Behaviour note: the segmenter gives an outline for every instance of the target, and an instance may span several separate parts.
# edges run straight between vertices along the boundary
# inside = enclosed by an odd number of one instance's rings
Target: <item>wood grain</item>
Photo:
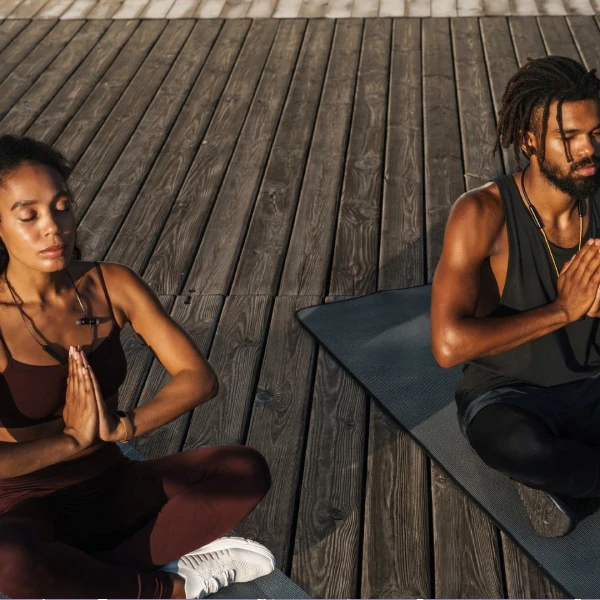
[[[554,17],[539,17],[538,20],[542,37],[549,55],[565,56],[577,61],[582,61],[572,38],[566,19]]]
[[[0,123],[0,133],[10,132],[18,135],[22,135],[53,98],[88,55],[107,30],[110,24],[108,21],[90,21],[85,24],[50,65],[46,68],[35,82],[20,99],[18,103],[14,104]]]
[[[363,502],[362,494],[367,431],[365,422],[367,413],[368,399],[360,387],[323,349],[319,349],[302,483],[291,575],[292,579],[313,598],[359,598],[358,582]]]
[[[268,296],[229,296],[225,302],[208,360],[219,377],[219,393],[214,400],[195,409],[185,439],[184,450],[216,445],[244,443],[250,418],[273,306],[273,299]]]
[[[124,263],[140,273],[144,270],[191,164],[204,137],[212,116],[230,75],[250,25],[248,21],[228,21],[224,25],[207,61],[192,90],[163,148],[142,188],[138,194],[110,249],[104,243],[98,246],[97,250],[100,256],[108,249],[107,260]]]
[[[231,294],[276,294],[285,255],[286,244],[291,231],[321,93],[335,25],[331,20],[309,21],[291,88],[275,138],[242,251],[239,259]]]
[[[7,16],[11,19],[30,19],[34,17],[45,4],[47,4],[48,0],[22,0],[11,13]],[[4,8],[7,3],[2,3],[3,8],[0,11],[1,15]],[[9,6],[10,2],[8,2]]]
[[[209,221],[185,284],[187,288],[192,287],[199,293],[208,295],[228,293],[238,257],[268,158],[295,67],[307,22],[300,20],[286,20],[281,22],[264,72],[258,84],[253,101],[217,198]]]
[[[363,23],[358,20],[339,20],[336,26],[333,48],[305,173],[294,226],[287,255],[279,293],[283,295],[321,295],[325,288],[333,240],[336,213],[346,154],[347,137],[352,113],[357,68],[360,51]]]
[[[276,298],[257,390],[255,397],[247,440],[247,444],[261,452],[270,466],[273,484],[267,497],[236,530],[241,536],[250,535],[265,543],[274,554],[280,569],[284,571],[288,568],[291,545],[291,533],[295,526],[295,510],[303,457],[303,440],[310,412],[310,403],[315,354],[315,344],[312,338],[301,326],[295,317],[296,310],[320,303],[320,298],[315,296],[289,297]]]
[[[1,22],[0,26],[0,53],[23,31],[28,24],[27,20],[20,20],[16,21],[9,20]]]
[[[131,79],[145,59],[166,25],[166,21],[147,20],[142,22],[123,48],[114,62],[76,113],[70,120],[54,144],[57,149],[70,159],[73,163],[77,163],[112,110],[119,100],[121,95],[130,83]],[[45,129],[46,136],[45,141],[51,141],[51,137],[57,133],[54,129],[50,131]]]
[[[439,19],[423,20],[423,96],[425,187],[426,202],[427,280],[430,282],[441,253],[444,229],[451,206],[465,190],[463,175],[459,127],[457,115],[456,90],[452,61],[452,53],[448,19]]]
[[[19,63],[2,84],[2,93],[0,97],[0,119],[4,117],[15,103],[20,100],[25,93],[69,43],[78,31],[84,25],[84,21],[59,22],[27,57]]]
[[[526,18],[522,17],[510,17],[509,24],[512,34],[516,57],[519,67],[524,65],[529,57],[534,58],[542,57],[547,55],[546,51],[538,25],[537,19]]]
[[[354,108],[340,202],[329,288],[329,295],[361,296],[376,291],[384,152],[388,98],[391,31],[391,19],[378,19],[365,21],[364,39],[369,41],[363,45],[358,75]]]
[[[93,7],[87,15],[87,19],[97,19],[112,18],[122,5],[124,1],[129,1],[127,0],[99,0],[94,8]]]
[[[585,65],[588,70],[596,68],[600,65],[600,39],[598,27],[596,22],[592,17],[580,16],[569,16],[566,20],[570,30],[580,58],[579,60]]]
[[[422,94],[421,87],[421,22],[415,19],[394,19],[391,54],[383,194],[377,289],[382,290],[402,287],[404,282],[423,283],[423,262],[424,258],[423,223],[424,184],[423,175],[423,129],[421,109]]]
[[[115,58],[132,35],[138,25],[136,21],[114,22],[106,33],[52,100],[25,133],[30,136],[51,143],[56,139],[66,124],[70,121],[103,76]]]
[[[83,193],[79,190],[78,201],[80,206],[85,205],[86,200],[94,199],[79,225],[79,231],[84,248],[84,256],[101,257],[110,245],[162,147],[211,49],[220,29],[220,23],[212,21],[199,21],[194,26],[192,21],[180,21],[187,26],[176,31],[165,30],[164,35],[175,41],[178,34],[183,40],[189,29],[194,28],[156,93],[151,87],[150,72],[159,79],[169,64],[164,66],[148,63],[148,71],[141,70],[138,74],[148,87],[148,96],[152,101],[133,133],[123,136],[128,145],[117,153],[118,160],[109,172],[110,163],[100,171],[96,169],[87,179]],[[118,106],[114,109],[121,114],[132,114],[130,132],[139,113],[143,113],[144,107],[130,105],[128,111]],[[107,145],[102,133],[111,136],[108,120],[97,136],[103,146]],[[133,98],[140,103],[143,90],[138,87],[129,87]],[[157,45],[156,49],[163,61],[168,53]],[[96,160],[106,162],[106,157],[102,156]],[[120,102],[128,102],[125,94]],[[179,51],[176,45],[172,53]]]
[[[452,19],[451,25],[462,145],[463,162],[465,171],[465,186],[468,190],[484,185],[503,173],[502,159],[499,155],[493,156],[493,150],[496,140],[496,126],[479,28],[478,20],[471,18]]]
[[[277,22],[270,20],[258,20],[253,23],[235,68],[205,136],[206,144],[202,144],[169,216],[144,274],[147,281],[163,294],[166,290],[179,290],[185,281],[191,261],[202,234],[241,131],[259,79],[266,61],[277,30]]]

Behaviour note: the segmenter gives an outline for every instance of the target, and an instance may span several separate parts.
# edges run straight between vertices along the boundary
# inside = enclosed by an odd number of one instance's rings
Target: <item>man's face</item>
[[[538,163],[540,171],[551,185],[576,199],[584,199],[595,194],[600,187],[600,101],[592,99],[574,102],[564,102],[562,106],[563,129],[573,161],[568,162],[560,132],[557,117],[558,102],[554,101],[550,107],[545,145],[545,160]],[[535,146],[539,144],[541,132],[541,109],[538,109],[538,124],[536,125]]]

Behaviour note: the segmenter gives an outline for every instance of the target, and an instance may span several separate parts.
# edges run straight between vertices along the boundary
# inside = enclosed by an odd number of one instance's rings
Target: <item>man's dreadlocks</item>
[[[497,127],[498,139],[494,148],[494,155],[501,146],[507,148],[512,144],[516,160],[517,170],[521,171],[520,152],[526,131],[531,130],[535,124],[531,122],[538,107],[544,107],[541,119],[541,142],[538,154],[539,161],[543,163],[545,156],[545,144],[550,106],[557,99],[557,119],[567,159],[573,161],[563,128],[562,115],[562,102],[571,102],[598,98],[600,91],[600,80],[595,76],[596,68],[588,72],[583,65],[570,58],[558,56],[550,56],[537,59],[528,58],[527,63],[516,72],[509,81],[504,92]]]

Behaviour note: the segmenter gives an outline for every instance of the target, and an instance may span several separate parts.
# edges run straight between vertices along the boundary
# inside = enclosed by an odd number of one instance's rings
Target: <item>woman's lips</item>
[[[62,256],[64,253],[66,248],[64,245],[63,247],[58,249],[52,250],[46,250],[41,252],[41,254],[47,257],[52,258]]]

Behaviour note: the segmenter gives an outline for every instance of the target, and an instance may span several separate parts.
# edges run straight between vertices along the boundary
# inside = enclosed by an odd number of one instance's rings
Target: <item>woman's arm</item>
[[[126,320],[145,342],[172,377],[171,381],[162,388],[152,400],[130,413],[134,429],[134,435],[137,436],[160,427],[218,394],[218,381],[213,369],[184,330],[166,313],[156,296],[143,279],[126,266],[114,263],[102,263],[103,272],[113,300],[113,304],[123,312]]]

